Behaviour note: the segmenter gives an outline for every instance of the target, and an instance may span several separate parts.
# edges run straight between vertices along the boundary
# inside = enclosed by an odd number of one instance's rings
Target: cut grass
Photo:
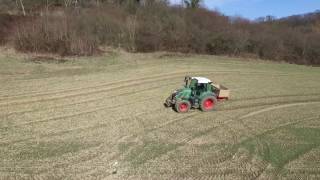
[[[121,151],[129,150],[129,153],[125,156],[125,160],[129,162],[133,167],[138,167],[150,160],[152,160],[165,154],[172,150],[176,149],[179,145],[180,144],[170,144],[153,141],[145,141],[140,145],[131,146],[128,144],[121,144],[119,148],[120,148]]]
[[[89,147],[94,147],[99,145],[99,144],[79,142],[71,142],[60,141],[56,142],[46,142],[28,143],[19,149],[20,152],[16,153],[12,158],[14,159],[23,161],[24,160],[42,160],[47,158],[58,157],[59,157],[68,153],[75,153],[81,150],[83,150]]]
[[[273,178],[274,172],[265,170],[269,163],[278,171],[290,167],[291,161],[295,162],[295,168],[311,168],[319,166],[317,159],[303,163],[309,152],[319,147],[319,121],[306,119],[320,116],[319,68],[260,61],[211,56],[183,55],[174,55],[165,53],[145,54],[130,54],[116,51],[100,57],[71,58],[64,62],[53,62],[49,59],[43,60],[31,61],[32,57],[17,57],[13,54],[6,56],[0,55],[0,161],[1,167],[0,179],[89,179],[93,177],[100,179],[195,179],[199,178],[228,179],[256,179],[262,172],[266,178]],[[185,116],[163,107],[163,101],[173,90],[182,86],[185,75],[204,76],[231,88],[232,96],[229,101],[219,103],[216,111],[205,113],[195,109]],[[118,162],[117,174],[112,174],[114,162]],[[288,169],[301,177],[306,176],[295,169]]]
[[[249,150],[250,153],[259,155],[262,159],[272,164],[276,169],[282,169],[286,164],[304,154],[315,148],[320,146],[320,129],[316,128],[302,128],[290,127],[287,127],[271,131],[265,134],[260,135],[255,138],[249,139],[241,143],[240,147],[244,147]],[[288,136],[295,140],[294,142],[288,142],[286,137],[282,136]],[[274,134],[280,134],[274,138]]]

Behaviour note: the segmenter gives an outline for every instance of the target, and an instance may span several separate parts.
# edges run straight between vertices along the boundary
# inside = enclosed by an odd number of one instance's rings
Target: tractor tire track
[[[268,96],[254,97],[248,97],[244,99],[232,99],[233,102],[244,101],[258,100],[262,99],[277,98],[295,97],[305,97],[312,96],[312,97],[316,96],[320,96],[320,93],[311,93],[309,94],[299,94],[283,95],[272,95]]]
[[[57,95],[70,92],[87,90],[100,88],[126,83],[133,82],[137,82],[149,80],[155,80],[159,78],[163,78],[168,77],[179,77],[179,75],[184,75],[192,73],[196,73],[194,75],[200,74],[203,75],[211,74],[228,73],[238,73],[242,75],[247,74],[251,75],[252,74],[261,74],[261,72],[249,72],[245,73],[237,71],[182,71],[184,72],[179,72],[163,74],[154,76],[149,76],[141,78],[118,81],[109,83],[101,84],[97,86],[86,87],[80,88],[76,88],[65,90],[49,92],[41,93],[43,92],[31,93],[26,93],[18,95],[12,96],[4,96],[0,98],[1,101],[8,100],[26,98],[53,95]]]
[[[170,121],[164,123],[152,128],[146,130],[148,131],[145,132],[149,133],[160,129],[173,124],[181,121],[182,120],[186,120],[191,118],[197,115],[199,115],[201,118],[201,114],[195,112],[191,114],[190,114],[187,116],[179,118],[174,119]],[[225,125],[238,120],[241,118],[239,117],[237,118],[231,119],[223,122],[223,123],[205,130],[206,133],[205,134],[209,133],[215,129],[220,127],[225,126]],[[252,106],[248,106],[246,107],[233,109],[221,110],[217,110],[220,111],[230,111],[235,110],[252,108]],[[187,140],[184,142],[179,142],[182,144],[188,144],[194,139],[200,136],[193,136],[191,139]],[[315,101],[317,102],[311,102],[312,103],[320,103],[320,101]],[[259,105],[261,106],[265,106],[270,104],[262,104],[264,105]],[[133,136],[137,136],[142,134],[134,134],[136,135],[131,135]],[[304,104],[309,103],[311,103],[309,102],[305,102]],[[202,136],[203,136],[202,132],[201,135]],[[276,104],[278,104],[277,102]],[[254,107],[256,107],[255,105]]]
[[[150,131],[156,130],[163,127],[164,127],[173,123],[179,121],[179,119],[181,120],[187,118],[185,117],[181,118],[178,118],[178,119],[170,121],[158,126],[159,127],[152,128],[148,130]],[[78,129],[82,131],[88,129],[86,128],[80,128],[82,129]],[[60,132],[59,134],[55,134],[57,135],[61,135]],[[66,133],[70,132],[68,131],[66,132],[64,133]],[[192,117],[191,114],[190,117]],[[257,174],[256,172],[255,174]],[[253,175],[252,177],[254,177]]]
[[[86,164],[91,161],[98,160],[103,156],[108,155],[108,162],[112,161],[118,156],[117,152],[116,154],[110,154],[110,150],[109,152],[103,152],[103,148],[105,148],[105,146],[116,146],[116,144],[114,143],[109,143],[101,145],[98,147],[93,147],[85,150],[85,151],[89,151],[84,156],[82,152],[78,153],[77,152],[77,156],[81,156],[80,157],[74,160],[71,161],[73,162],[68,161],[66,162],[53,165],[50,169],[42,170],[44,171],[39,172],[39,174],[45,174],[52,169],[65,169],[71,166],[75,166],[79,167],[79,164]],[[106,165],[106,163],[102,163],[104,164],[95,164],[94,166],[87,168],[89,169],[85,172],[94,171],[98,167],[103,167],[109,169],[110,172],[109,173],[111,174],[110,168],[112,167],[111,163],[108,164],[110,165]],[[82,170],[81,173],[79,176],[83,176],[84,172]]]
[[[155,127],[147,129],[145,133],[148,133],[153,132],[160,129],[173,124],[179,122],[183,120],[186,120],[196,116],[197,115],[201,116],[201,114],[200,114],[196,112],[189,114],[186,116],[174,119],[166,122]],[[212,131],[217,128],[222,127],[232,122],[236,121],[240,119],[240,117],[237,118],[228,120],[229,121],[224,121],[223,123],[213,127],[206,130],[205,129],[206,134],[211,132]],[[177,143],[180,144],[188,144],[194,139],[200,136],[193,136],[192,138],[183,142]],[[245,108],[240,108],[243,109],[252,108],[250,107],[243,107]],[[138,136],[142,134],[134,134],[136,135],[131,135],[134,136]],[[313,103],[320,103],[320,101],[316,101],[318,102],[310,102]],[[302,104],[305,104],[309,102],[306,102]],[[264,106],[266,105],[262,105],[260,106]],[[239,108],[235,109],[238,110],[238,109]],[[203,134],[200,135],[203,136]],[[230,111],[232,110],[227,110]]]
[[[40,120],[34,121],[18,124],[11,126],[4,126],[0,128],[0,129],[11,128],[15,128],[27,125],[31,125],[48,122],[51,121],[56,121],[64,119],[69,118],[75,117],[88,114],[95,113],[99,111],[106,110],[114,109],[117,108],[122,107],[125,105],[135,104],[138,101],[135,101],[131,103],[122,104],[114,106],[105,106],[105,105],[97,107],[93,109],[84,111],[77,113],[72,113],[68,115],[64,115],[51,118],[47,119]],[[147,101],[150,99],[146,98],[148,99],[141,100],[139,101]]]
[[[15,105],[26,104],[49,101],[62,99],[75,97],[100,93],[104,92],[115,91],[120,89],[129,88],[133,86],[144,85],[142,84],[158,81],[163,81],[170,80],[175,78],[179,78],[182,76],[178,74],[185,74],[185,72],[179,72],[177,73],[173,73],[169,75],[166,75],[164,79],[162,75],[156,76],[158,78],[154,79],[153,79],[149,77],[142,78],[134,80],[124,80],[127,81],[133,81],[133,83],[112,87],[100,89],[94,89],[97,87],[92,87],[88,88],[94,90],[87,92],[81,92],[73,94],[66,95],[62,95],[64,91],[59,93],[53,93],[53,95],[57,95],[52,97],[47,97],[33,100],[19,101],[9,101],[1,103],[0,102],[0,107],[3,106]],[[112,84],[118,85],[116,84],[123,84],[122,80],[121,83],[119,82],[115,82]],[[204,74],[205,72],[201,73]]]
[[[237,121],[242,120],[251,116],[252,115],[248,116],[248,114],[246,115],[245,115],[231,119],[228,120],[223,122],[224,123],[217,125],[219,126],[212,127],[207,130],[206,131],[203,135],[202,133],[201,136],[205,135],[211,132],[215,129],[219,128],[235,121]],[[316,101],[314,102],[309,102],[293,103],[289,106],[288,104],[284,104],[276,106],[276,107],[283,108],[289,107],[301,105],[313,104],[317,104],[320,103],[320,101]],[[319,118],[319,116],[314,116],[316,117],[309,118],[306,120],[302,120],[293,122],[294,123],[299,123],[301,121],[301,122],[315,119],[315,118]],[[188,144],[195,138],[191,139],[192,140],[185,142]],[[264,109],[272,110],[272,108],[266,108]],[[259,113],[268,112],[266,111],[262,111]],[[287,124],[283,125],[286,126],[287,126]],[[273,130],[275,129],[271,129],[269,130]],[[194,137],[197,138],[198,136]],[[257,112],[256,110],[255,112]],[[252,113],[248,113],[250,114]],[[290,123],[292,124],[292,122]]]
[[[320,103],[320,101],[316,101],[312,102],[305,102],[295,103],[289,104],[277,105],[263,109],[256,111],[250,113],[239,118],[242,119],[243,119],[253,116],[263,113],[278,109],[286,108],[290,107],[299,106],[305,105],[318,104]]]
[[[49,135],[41,135],[41,137],[48,137],[59,136],[67,134],[71,132],[75,132],[76,131],[79,133],[90,130],[95,130],[98,128],[104,128],[109,126],[109,124],[101,123],[100,124],[92,126],[86,127],[82,127],[69,130],[66,130],[61,132],[48,134]],[[150,128],[146,130],[147,132],[152,131],[159,128],[163,127],[175,122],[188,118],[194,117],[195,114],[191,114],[193,115],[188,115],[187,117],[181,118],[176,118],[175,120],[171,121],[168,122],[153,128]],[[142,116],[151,112],[143,112],[141,113],[135,114],[134,117]],[[94,159],[100,159],[98,158],[105,154],[106,153],[102,153],[98,156],[90,159],[88,159],[88,161],[92,161]],[[119,121],[129,119],[133,117],[127,117],[125,118],[121,118],[115,121]],[[72,164],[68,164],[70,165],[65,165],[63,166],[64,168],[67,167],[74,165]],[[145,133],[138,133],[140,134],[135,134],[137,135],[141,135]],[[20,141],[18,142],[13,142],[16,143],[23,142],[25,141]],[[123,138],[124,137],[121,137],[117,139],[119,140]],[[29,140],[32,140],[34,138],[29,138]],[[79,163],[83,163],[83,161],[79,161]],[[136,135],[133,135],[130,137],[134,136]],[[154,110],[157,111],[159,110]],[[117,142],[116,140],[115,142]]]
[[[239,118],[231,119],[229,120],[224,122],[224,123],[213,127],[208,129],[209,130],[205,130],[205,133],[201,133],[201,137],[202,136],[211,132],[215,129],[222,127],[232,122],[239,120],[242,117],[237,117]],[[165,154],[171,153],[175,151],[179,148],[183,147],[190,144],[191,141],[200,136],[193,136],[190,138],[186,138],[185,140],[178,143],[176,144],[179,144],[176,148],[170,151]],[[162,126],[158,126],[160,127],[155,129],[154,130],[165,127],[167,125],[169,125],[179,121],[179,119],[176,121],[173,120],[172,122],[166,123]],[[228,160],[228,159],[233,157],[233,155],[232,156],[228,156],[229,158],[223,159],[225,160],[221,162],[224,162]],[[312,120],[320,117],[316,116],[318,117],[314,117],[311,119],[306,119],[308,120]],[[164,156],[164,155],[160,155],[162,156],[157,158],[160,158]],[[314,102],[316,103],[320,103],[319,100],[318,102]],[[187,118],[180,118],[183,119],[189,119]],[[306,103],[302,103],[304,104],[308,103],[307,101]],[[295,122],[293,123],[298,123],[296,122]],[[148,132],[153,132],[151,131],[150,131]],[[284,104],[283,106],[285,106]],[[305,119],[304,121],[306,121]],[[152,130],[154,129],[150,129]]]
[[[230,111],[234,110],[245,109],[254,107],[258,107],[271,105],[275,106],[280,105],[291,103],[316,103],[320,102],[320,99],[312,99],[308,100],[300,100],[286,101],[282,101],[266,103],[254,103],[246,105],[231,107],[216,109],[219,111]]]
[[[12,127],[19,127],[27,125],[31,125],[43,123],[48,122],[61,120],[74,117],[88,114],[95,113],[101,110],[111,110],[116,109],[123,106],[124,104],[118,104],[120,105],[112,106],[108,107],[102,106],[101,107],[83,112],[67,115],[59,116],[52,118],[35,121],[30,122],[18,124],[14,126],[9,126]],[[89,130],[94,130],[98,128],[104,128],[109,126],[109,123],[99,123],[98,125],[81,127],[68,130],[61,131],[56,133],[52,133],[48,135],[41,135],[41,137],[59,136],[62,135],[67,134],[71,132],[77,131],[81,132]],[[137,113],[134,115],[129,116],[131,117],[126,117],[114,120],[114,121],[118,121],[130,119],[135,117],[141,116],[152,113],[153,112],[157,112],[163,108],[159,109],[155,109],[151,112],[143,112]],[[141,102],[147,102],[151,99],[147,98],[142,100],[130,102],[131,103],[127,103],[124,105],[136,104],[134,103]],[[24,140],[19,140],[12,142],[13,144],[22,142],[26,140],[31,140],[35,138],[28,138]],[[0,145],[7,145],[11,143],[9,142],[5,143],[0,143]],[[9,127],[1,127],[0,129],[7,128]]]
[[[191,113],[190,113],[186,116],[178,118],[171,120],[159,125],[152,128],[147,129],[146,132],[151,132],[165,127],[178,122],[182,120],[185,120],[193,117],[199,113],[193,112]]]
[[[15,98],[34,97],[40,96],[55,95],[70,92],[87,90],[110,86],[127,83],[134,82],[138,82],[148,80],[156,79],[165,77],[169,77],[178,75],[182,75],[187,73],[189,72],[185,71],[183,72],[179,72],[163,74],[152,76],[143,77],[143,78],[130,79],[118,81],[113,82],[105,83],[95,86],[84,87],[67,89],[68,90],[60,90],[49,92],[43,92],[27,93],[11,96],[5,97],[7,96],[0,97],[0,100],[7,100],[11,98]],[[195,73],[198,71],[193,71],[195,72],[191,72],[191,73]],[[210,71],[208,71],[204,73],[208,73]]]
[[[167,126],[174,123],[179,121],[183,119],[185,118],[182,118],[182,119],[178,120],[180,119],[169,121],[171,122],[168,122],[158,126],[158,127],[150,129],[151,131],[159,129]]]
[[[16,73],[5,74],[12,77],[11,78],[10,80],[20,81],[19,82],[27,83],[39,80],[49,80],[53,77],[49,76],[53,74],[51,72],[47,73],[43,73],[44,77],[40,77],[34,76],[37,74],[23,73],[18,73],[14,72]],[[112,69],[113,69],[116,67],[122,67],[125,65],[132,65],[132,63],[120,63],[122,64],[114,65],[108,65],[108,66],[107,70]],[[139,65],[144,66],[144,65],[151,66],[151,67],[157,65],[156,62],[145,62],[143,63],[139,63]],[[64,68],[61,70],[79,70],[83,69],[83,67],[79,67],[73,68]],[[93,71],[101,74],[106,72],[100,69],[97,69],[97,71]],[[74,74],[77,75],[81,76],[84,74]],[[27,75],[29,75],[30,76],[26,78]],[[6,81],[6,78],[2,78],[5,79]],[[57,76],[60,77],[62,76]],[[72,59],[71,61],[73,61]],[[91,72],[90,74],[92,74]],[[18,74],[20,75],[17,75]]]
[[[38,99],[23,101],[15,101],[0,103],[0,107],[3,106],[27,104],[34,103],[50,101],[55,100],[63,99],[68,98],[81,96],[88,95],[92,95],[94,94],[106,92],[119,90],[120,89],[129,88],[133,86],[143,85],[143,84],[147,83],[154,82],[154,80],[151,80],[147,81],[135,82],[130,84],[114,87],[107,88],[89,91],[90,92],[81,92],[73,94],[66,95],[62,95],[58,94],[57,96],[41,98],[42,99]],[[164,81],[172,79],[177,77],[171,77],[167,78],[157,79],[157,81]]]
[[[293,122],[284,123],[273,128],[266,129],[266,130],[257,134],[251,134],[250,138],[254,138],[261,135],[266,134],[275,130],[280,129],[285,127],[290,126],[301,123],[301,122],[305,122],[319,119],[320,118],[320,114],[319,116],[315,116],[306,118],[299,120],[291,121]],[[259,169],[262,169],[255,176],[254,175],[252,179],[257,179],[264,173],[268,166],[267,162],[264,167]],[[294,105],[294,104],[290,104],[287,106],[284,105],[280,107],[282,108],[291,107],[295,106]],[[306,153],[310,152],[313,148],[306,152]],[[242,117],[243,119],[248,118],[246,117]],[[300,103],[299,105],[305,105],[301,103]],[[253,132],[251,131],[249,130],[249,132]],[[302,153],[299,157],[302,155],[303,155]],[[293,106],[288,106],[290,105],[292,105]],[[266,109],[268,109],[267,107]],[[261,113],[263,113],[262,111]],[[250,115],[249,117],[251,117]]]
[[[119,81],[112,82],[108,83],[104,83],[99,85],[86,87],[73,88],[67,89],[59,90],[48,92],[42,92],[44,91],[36,92],[32,92],[20,94],[13,96],[4,96],[0,98],[0,100],[8,100],[16,98],[33,97],[42,96],[53,95],[70,92],[76,91],[80,91],[90,89],[96,89],[96,88],[109,86],[126,83],[134,81],[138,81],[143,80],[152,79],[152,77],[145,77],[143,78],[131,79]],[[155,76],[155,78],[156,78],[160,76]]]
[[[152,132],[165,127],[171,125],[180,121],[183,120],[189,119],[195,116],[195,115],[199,115],[201,118],[201,114],[200,114],[196,112],[191,112],[186,116],[174,119],[166,122],[155,127],[149,129],[148,128],[146,132]],[[229,121],[224,121],[224,123],[220,124],[218,126],[212,127],[215,129],[230,123],[231,122],[239,120],[243,117],[242,116],[237,118],[228,120]],[[306,101],[308,102],[302,101],[298,101],[298,103],[294,103],[294,105],[301,104],[303,105],[308,104],[316,104],[320,103],[320,101]],[[230,111],[242,109],[246,109],[254,107],[258,107],[255,105],[253,106],[246,106],[241,108],[227,109],[221,109],[216,111]],[[279,105],[279,104],[280,103],[275,103],[269,104],[271,103],[267,103],[265,104],[260,104],[260,106],[272,105],[276,104]],[[285,106],[288,104],[282,104],[284,105],[280,105],[280,106]],[[191,141],[188,141],[185,143],[189,143]]]
[[[298,120],[296,121],[283,124],[274,128],[268,129],[265,131],[256,135],[254,136],[256,136],[267,133],[271,131],[273,131],[277,129],[292,125],[307,121],[314,120],[320,118],[320,116],[313,116],[315,117],[305,118],[307,119]],[[260,169],[257,171],[252,171],[250,167],[249,172],[249,173],[246,179],[256,179],[260,177],[258,176],[262,176],[261,175],[266,169],[268,165],[269,164],[261,164],[264,166],[260,167],[254,166]],[[208,165],[206,164],[203,166],[207,167]],[[245,165],[241,165],[241,164],[238,166],[247,166]],[[226,161],[228,160],[232,158],[230,158],[228,159],[226,159]],[[244,162],[240,162],[238,163],[242,163]],[[218,162],[221,163],[223,163],[222,162]],[[244,169],[243,167],[242,169]]]
[[[98,125],[82,127],[77,128],[69,130],[62,131],[60,132],[47,134],[45,135],[41,135],[41,138],[45,138],[47,137],[51,138],[55,136],[61,136],[67,134],[68,134],[71,132],[75,132],[75,131],[79,133],[84,132],[91,130],[96,130],[98,127],[99,129],[102,128],[109,127],[109,123],[99,123]],[[189,118],[196,116],[193,114],[183,118],[178,118],[173,121],[168,122],[153,128],[150,128],[145,131],[149,132],[161,128],[175,122]],[[11,142],[4,143],[0,143],[2,145],[11,145],[13,144],[25,142],[30,140],[34,140],[33,136],[32,138],[28,138]],[[138,113],[133,116],[135,117],[142,116],[151,112],[141,112],[143,113]],[[132,116],[130,117],[121,118],[117,120],[115,121],[118,121],[124,120],[132,118]],[[144,133],[140,133],[138,134],[132,135],[132,136],[145,134]],[[123,137],[121,137],[117,139],[121,139]],[[153,111],[159,111],[157,110],[159,109],[155,110]]]
[[[16,104],[22,104],[27,103],[25,104],[31,103],[42,102],[46,101],[57,100],[66,98],[70,97],[74,97],[82,95],[88,95],[90,94],[102,92],[115,90],[120,89],[127,88],[125,87],[130,87],[134,85],[142,85],[144,83],[148,83],[146,82],[138,82],[140,83],[129,84],[131,85],[117,87],[108,89],[106,90],[102,90],[102,91],[100,90],[92,92],[86,93],[76,94],[59,97],[55,97],[44,99],[30,101],[17,103],[16,101]],[[174,77],[162,79],[159,79],[159,81],[162,80],[160,81],[170,80],[171,78],[176,78]],[[7,102],[5,103],[2,104],[3,105],[8,105],[11,103]],[[179,77],[178,75],[177,77]],[[150,82],[149,80],[148,82]],[[0,105],[1,106],[1,103]]]
[[[104,128],[110,125],[108,124],[110,123],[99,123],[98,125],[81,127],[76,128],[47,134],[41,134],[41,138],[52,137],[64,135],[68,133],[78,131],[76,132],[81,132],[89,130],[93,130],[99,128]],[[63,116],[49,119],[27,123],[21,124],[14,126],[16,127],[33,124],[38,123],[44,123],[50,121],[56,121],[60,119],[62,119],[74,117],[80,115],[91,113],[95,113],[95,111],[93,109],[92,111],[84,112],[67,116]],[[5,146],[11,145],[24,142],[31,140],[34,140],[34,137],[29,137],[31,138],[26,138],[12,141],[8,142],[0,142],[0,145]],[[117,119],[116,121],[127,119],[134,117],[139,116],[146,114],[144,111],[143,113],[139,113],[129,117]],[[111,109],[110,107],[106,107],[103,109]],[[119,106],[120,107],[124,105],[119,105]],[[147,100],[144,101],[148,101],[148,98]],[[113,108],[117,108],[118,106],[116,107]]]
[[[60,132],[52,133],[41,135],[41,138],[47,138],[45,137],[51,138],[56,136],[60,136],[68,134],[76,131],[77,133],[86,132],[92,130],[96,130],[102,128],[109,127],[111,126],[107,123],[100,124],[102,123],[93,126],[85,127],[81,127],[69,130],[67,130]],[[0,143],[2,145],[10,145],[18,143],[22,143],[27,141],[31,141],[35,139],[32,137],[30,138],[28,138],[11,142],[5,143]],[[98,159],[106,153],[100,153],[100,155],[88,158],[87,159],[86,161],[91,161],[95,159]],[[69,164],[59,165],[58,163],[57,167],[64,167],[62,168],[68,167],[74,165],[74,162],[73,164]],[[134,115],[134,117],[141,116],[142,116],[148,113],[146,112],[141,112],[143,113],[138,113]],[[121,118],[115,121],[119,121],[132,118],[132,117],[124,117],[126,118]],[[119,139],[112,142],[116,142],[115,143],[119,140],[123,138],[123,136],[116,139]],[[84,163],[82,159],[81,161],[76,161],[79,163]],[[84,136],[83,134],[83,138],[86,138],[85,134]],[[155,111],[157,111],[156,109]],[[46,170],[45,172],[47,172]]]
[[[233,159],[236,154],[236,152],[233,154],[229,154],[227,155],[223,153],[225,158],[222,160],[215,160],[217,159],[221,159],[221,155],[220,154],[216,154],[208,159],[208,157],[205,159],[199,162],[199,164],[195,165],[191,168],[190,169],[200,168],[204,168],[205,172],[201,171],[200,175],[203,176],[203,175],[210,176],[223,176],[225,177],[229,175],[236,174],[241,174],[241,177],[245,179],[257,179],[266,169],[268,164],[267,163],[259,162],[253,162],[253,157],[249,156],[244,157],[239,159],[235,161]],[[227,169],[221,169],[219,168],[220,166],[225,167],[230,167]],[[191,175],[190,178],[193,179],[195,175]],[[223,163],[227,163],[227,165],[225,164],[221,164]],[[197,177],[200,174],[196,174]]]
[[[80,102],[74,103],[66,104],[59,106],[54,107],[54,108],[59,107],[57,108],[63,107],[81,104],[90,102],[94,102],[98,101],[102,99],[109,98],[114,98],[120,96],[124,96],[128,95],[137,94],[143,93],[147,91],[150,91],[157,88],[162,87],[162,85],[158,86],[149,88],[136,92],[128,92],[110,96],[106,96],[101,98],[94,99],[87,101]],[[219,111],[226,111],[251,108],[252,107],[256,107],[270,105],[275,105],[275,106],[279,105],[279,104],[279,102],[274,102],[270,103],[266,103],[257,105],[257,104],[250,105],[250,104],[246,106],[241,106],[241,108],[233,108],[219,109]],[[294,106],[302,104],[308,104],[306,103],[316,104],[320,102],[316,101],[289,101],[292,102],[297,102],[292,105]],[[175,83],[169,83],[166,85],[173,85],[177,83]],[[28,112],[35,112],[33,111],[25,111]],[[16,112],[19,113],[26,113],[24,112]],[[281,104],[283,104],[283,102],[280,102],[280,103]],[[246,99],[243,100],[246,101]]]
[[[151,91],[158,88],[163,87],[163,85],[159,85],[159,86],[152,87],[141,90],[134,92],[126,92],[114,95],[109,96],[105,96],[97,98],[93,98],[88,100],[85,100],[77,102],[68,103],[45,108],[39,109],[33,110],[35,109],[29,110],[17,111],[13,112],[9,112],[6,114],[2,117],[7,116],[21,114],[36,112],[45,110],[49,110],[53,108],[65,108],[65,107],[78,105],[92,103],[97,102],[101,100],[103,100],[107,98],[111,98],[108,100],[121,96],[125,96],[134,95],[147,92],[147,91]],[[166,85],[173,85],[177,84],[176,82],[172,82],[170,83],[166,83]]]

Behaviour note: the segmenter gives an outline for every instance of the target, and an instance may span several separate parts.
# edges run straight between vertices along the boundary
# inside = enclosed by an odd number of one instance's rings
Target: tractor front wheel
[[[200,108],[201,110],[205,112],[210,111],[212,111],[215,107],[215,106],[217,103],[217,99],[213,96],[209,96],[205,98],[201,101]]]
[[[186,113],[190,110],[191,106],[190,102],[185,100],[178,100],[175,105],[175,110],[179,113]]]

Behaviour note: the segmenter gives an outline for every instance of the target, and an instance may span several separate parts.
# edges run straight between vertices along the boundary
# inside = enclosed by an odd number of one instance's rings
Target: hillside
[[[298,15],[295,15],[279,19],[278,21],[282,23],[285,23],[290,26],[295,27],[304,26],[311,27],[318,24],[320,21],[320,10],[316,11],[315,12]]]
[[[132,0],[92,0],[44,1],[26,0],[15,3],[14,1],[2,0],[0,4],[0,43],[6,47],[13,47],[20,52],[48,53],[57,54],[61,56],[89,56],[101,54],[101,47],[108,47],[119,48],[131,52],[159,52],[159,51],[231,56],[232,57],[245,57],[265,59],[279,62],[283,61],[296,64],[315,65],[320,65],[320,25],[319,12],[278,19],[271,16],[260,18],[256,21],[252,21],[239,17],[229,17],[215,10],[210,10],[193,3],[187,3],[183,6],[172,6],[165,0],[142,1]]]
[[[101,56],[65,59],[55,59],[3,53],[0,56],[0,160],[1,168],[0,179],[179,179],[276,179],[320,179],[320,152],[320,95],[320,68],[276,63],[268,61],[239,59],[213,56],[188,55],[169,53],[160,53],[134,54],[112,51]],[[207,77],[230,88],[232,92],[231,100],[218,103],[216,111],[204,113],[196,109],[187,114],[178,114],[171,109],[164,108],[163,103],[165,99],[173,90],[182,86],[185,75]]]

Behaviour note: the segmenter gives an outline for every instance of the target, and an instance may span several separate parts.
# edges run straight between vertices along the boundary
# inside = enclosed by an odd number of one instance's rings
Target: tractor
[[[166,100],[164,104],[167,107],[172,107],[179,113],[186,113],[192,108],[200,109],[205,112],[214,110],[218,100],[230,99],[229,98],[230,91],[226,87],[219,85],[215,85],[212,81],[207,78],[203,77],[195,77],[185,76],[185,83],[184,87],[173,92]]]

